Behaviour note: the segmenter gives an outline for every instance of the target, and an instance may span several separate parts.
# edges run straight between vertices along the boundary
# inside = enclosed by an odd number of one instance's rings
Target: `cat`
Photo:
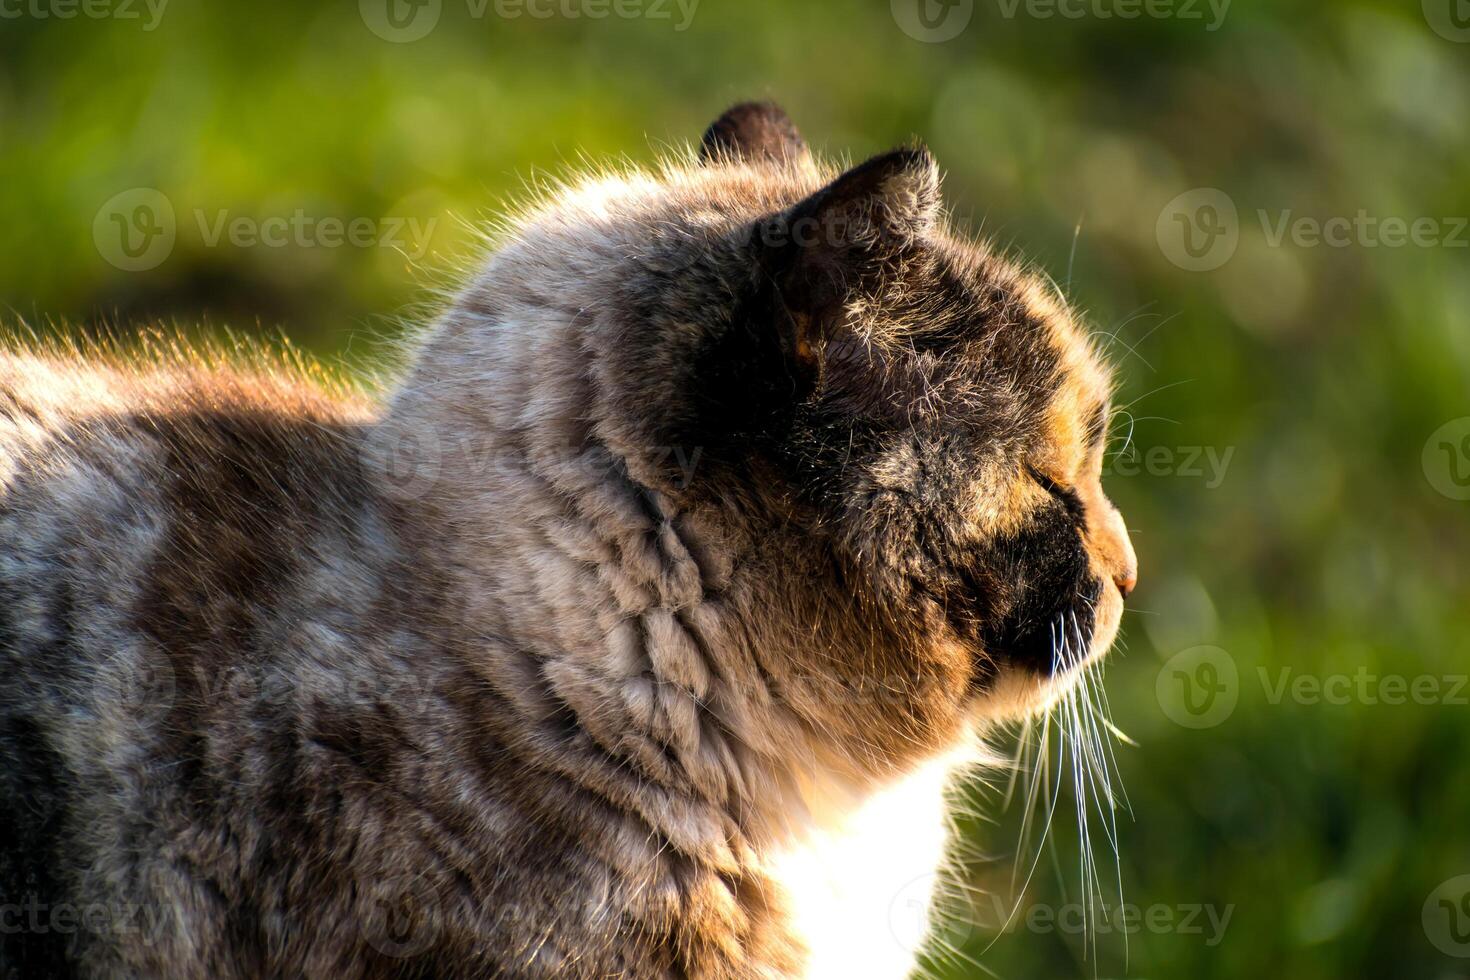
[[[414,345],[402,379],[381,398],[334,389],[290,359],[152,356],[16,345],[0,358],[0,977],[704,978],[905,976],[915,953],[888,925],[899,896],[921,910],[944,845],[944,777],[991,727],[1044,709],[1111,645],[1137,567],[1126,529],[1099,484],[1111,381],[1108,369],[1062,298],[946,220],[938,164],[923,146],[904,147],[845,170],[818,162],[780,108],[752,102],[725,113],[685,159],[569,181],[514,218],[483,265]]]

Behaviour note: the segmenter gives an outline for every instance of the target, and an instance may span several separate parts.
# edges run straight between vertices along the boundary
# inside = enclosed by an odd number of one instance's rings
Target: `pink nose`
[[[1137,585],[1137,574],[1136,569],[1131,569],[1114,575],[1114,582],[1122,598],[1126,599],[1135,589]]]

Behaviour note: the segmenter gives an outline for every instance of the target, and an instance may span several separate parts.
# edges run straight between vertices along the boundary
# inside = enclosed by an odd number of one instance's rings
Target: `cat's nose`
[[[1122,598],[1127,599],[1137,586],[1137,572],[1136,567],[1131,567],[1125,570],[1114,574],[1113,580]]]

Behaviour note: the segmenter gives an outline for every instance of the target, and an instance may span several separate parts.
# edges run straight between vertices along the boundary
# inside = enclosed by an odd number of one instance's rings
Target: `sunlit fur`
[[[413,340],[410,367],[379,404],[322,392],[303,367],[170,356],[139,360],[55,350],[0,357],[0,895],[164,909],[150,933],[3,936],[0,973],[201,977],[733,977],[902,975],[915,951],[887,926],[894,901],[925,894],[943,845],[942,778],[988,728],[1051,708],[1071,717],[1076,751],[1104,751],[1079,709],[1079,682],[1113,640],[1134,561],[1125,532],[1098,484],[1109,377],[1056,293],[951,227],[939,205],[939,170],[926,151],[910,148],[846,171],[814,162],[777,109],[745,106],[716,127],[699,157],[570,180],[509,221],[442,317]],[[383,935],[383,910],[408,906],[410,942]],[[782,235],[809,218],[820,234],[796,248]]]

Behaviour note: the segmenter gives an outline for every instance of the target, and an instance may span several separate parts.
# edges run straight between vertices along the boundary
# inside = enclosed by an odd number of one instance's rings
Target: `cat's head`
[[[671,428],[675,439],[701,445],[730,468],[710,467],[712,480],[744,479],[746,492],[819,541],[835,561],[841,585],[898,636],[925,638],[909,652],[966,650],[973,689],[987,698],[992,714],[1024,714],[1043,704],[1115,638],[1124,600],[1136,583],[1136,560],[1124,523],[1099,483],[1110,412],[1110,374],[1056,292],[950,227],[942,210],[939,167],[925,148],[898,149],[836,175],[818,170],[789,119],[774,106],[745,104],[711,126],[701,150],[705,166],[737,176],[768,170],[774,184],[815,178],[814,190],[750,223],[734,236],[722,230],[674,273],[690,284],[717,280],[728,297],[724,322],[693,353],[693,398]]]
[[[409,435],[489,430],[494,450],[530,460],[531,473],[474,467],[471,453],[447,453],[430,498],[442,495],[446,524],[463,528],[478,510],[485,520],[463,540],[463,563],[489,567],[505,588],[528,588],[514,549],[542,547],[541,538],[517,529],[565,525],[564,509],[593,520],[624,566],[577,603],[595,602],[610,625],[646,617],[649,603],[722,610],[740,624],[714,675],[795,706],[804,726],[851,745],[870,745],[869,731],[891,731],[894,758],[907,743],[942,744],[966,718],[1024,715],[1049,702],[1111,644],[1136,573],[1129,536],[1099,483],[1109,409],[1109,375],[1060,296],[949,224],[941,205],[939,167],[924,148],[899,149],[842,172],[815,161],[787,117],[772,106],[746,105],[727,113],[708,131],[699,155],[656,172],[598,174],[561,187],[518,221],[427,343],[392,412]],[[692,552],[702,580],[684,584],[683,570]]]

